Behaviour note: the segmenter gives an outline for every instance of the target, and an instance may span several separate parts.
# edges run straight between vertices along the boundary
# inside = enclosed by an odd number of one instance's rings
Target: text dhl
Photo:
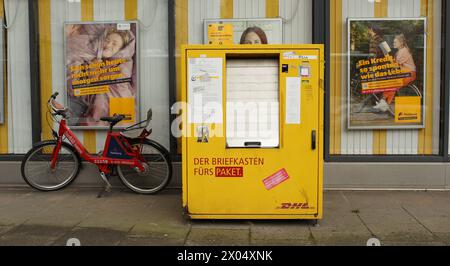
[[[357,66],[355,67],[359,68],[363,66],[379,64],[384,63],[394,62],[394,58],[392,56],[388,55],[382,58],[376,58],[366,59],[358,61]]]

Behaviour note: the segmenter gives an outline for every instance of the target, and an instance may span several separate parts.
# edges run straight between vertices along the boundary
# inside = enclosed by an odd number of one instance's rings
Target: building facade
[[[0,127],[0,167],[6,170],[0,172],[0,184],[20,184],[20,160],[36,141],[52,138],[45,111],[47,99],[55,92],[59,92],[63,103],[68,103],[66,84],[68,48],[67,25],[71,23],[91,23],[135,21],[137,25],[136,68],[138,80],[137,114],[144,114],[150,106],[154,112],[153,138],[170,150],[174,161],[180,161],[178,140],[171,134],[171,123],[178,115],[171,112],[171,107],[180,97],[180,49],[183,44],[203,44],[207,36],[204,20],[241,19],[280,19],[282,25],[281,44],[325,44],[326,53],[325,102],[325,188],[375,189],[450,189],[449,103],[450,91],[447,71],[449,58],[449,23],[447,17],[450,7],[445,0],[35,0],[0,0],[0,13],[4,24],[1,34],[2,77]],[[380,100],[381,91],[375,100],[370,98],[374,93],[353,94],[359,87],[351,83],[355,70],[352,66],[353,59],[370,52],[371,42],[369,31],[370,27],[391,46],[402,34],[409,42],[408,49],[414,61],[416,93],[405,95],[418,101],[419,122],[411,125],[398,121],[401,113],[381,114],[372,109]],[[92,154],[103,149],[107,131],[97,128],[81,127],[75,130],[77,136]],[[363,127],[351,126],[362,121],[367,122]],[[175,187],[181,180],[174,180]],[[393,51],[392,57],[400,56]]]

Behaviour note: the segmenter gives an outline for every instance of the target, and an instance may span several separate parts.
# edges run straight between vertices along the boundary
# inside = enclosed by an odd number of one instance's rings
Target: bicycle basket
[[[150,110],[147,113],[147,119],[138,123],[128,127],[122,130],[121,133],[124,136],[128,138],[135,138],[144,137],[149,136],[152,130],[151,125],[152,113],[152,109],[148,109]]]

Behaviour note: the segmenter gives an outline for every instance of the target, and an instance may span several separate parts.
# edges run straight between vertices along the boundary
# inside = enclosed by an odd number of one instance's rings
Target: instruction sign
[[[189,118],[189,123],[222,123],[222,100],[223,58],[189,58],[188,65],[188,101],[190,109]]]
[[[217,45],[232,45],[233,43],[233,25],[231,24],[224,24],[218,23],[220,24],[209,24],[208,27],[208,44]]]

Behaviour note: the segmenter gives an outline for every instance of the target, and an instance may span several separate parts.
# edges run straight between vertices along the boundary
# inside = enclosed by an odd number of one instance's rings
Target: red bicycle
[[[113,132],[114,126],[124,119],[124,115],[116,115],[100,119],[110,124],[103,152],[98,155],[90,155],[68,126],[66,121],[69,111],[55,100],[59,93],[54,93],[48,101],[48,119],[50,116],[53,123],[49,124],[55,139],[36,143],[32,149],[28,152],[22,162],[21,170],[24,180],[32,187],[41,191],[54,191],[64,188],[73,182],[79,174],[82,159],[97,166],[100,172],[100,176],[106,185],[105,191],[110,191],[111,185],[107,178],[115,171],[124,185],[135,192],[143,194],[154,194],[165,188],[170,181],[172,174],[172,164],[168,151],[158,143],[147,138],[151,133],[152,110],[148,110],[147,119],[119,132]],[[56,123],[60,126],[57,131],[53,128]]]

